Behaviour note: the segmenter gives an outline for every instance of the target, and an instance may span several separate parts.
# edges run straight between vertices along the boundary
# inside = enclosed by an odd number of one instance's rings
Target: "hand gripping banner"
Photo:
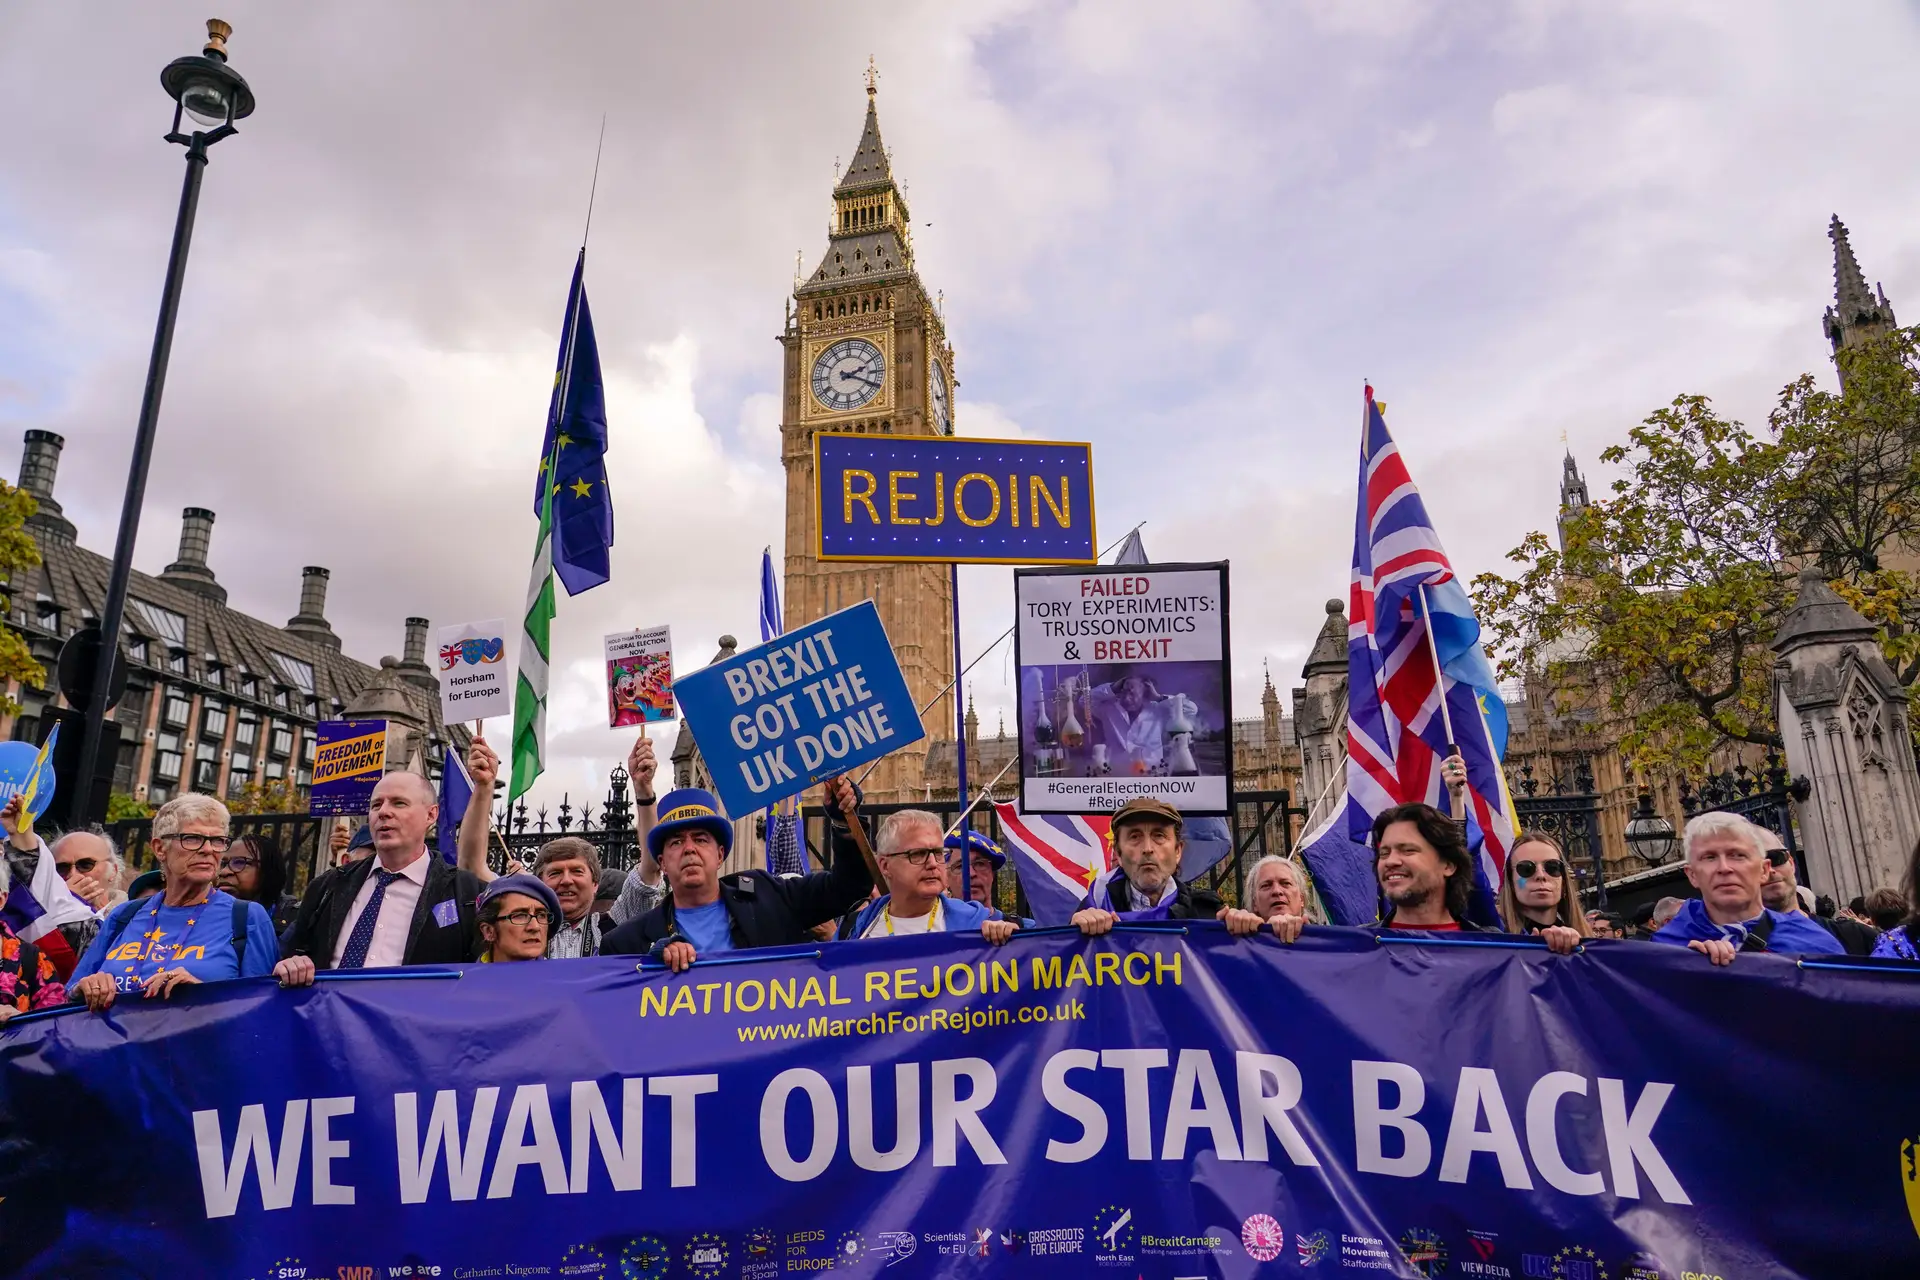
[[[676,976],[617,958],[364,974],[289,993],[262,979],[181,991],[165,1006],[126,999],[106,1015],[23,1016],[0,1034],[0,1274],[385,1279],[389,1276],[762,1277],[830,1271],[861,1276],[1262,1277],[1444,1276],[1603,1280],[1920,1274],[1919,1094],[1920,972],[1883,961],[1808,966],[1751,954],[1722,970],[1679,948],[1603,941],[1561,958],[1525,943],[1447,943],[1317,929],[1290,948],[1265,935],[1236,941],[1214,924],[1125,928],[1097,941],[1045,930],[990,949],[976,937],[940,934],[732,957]]]

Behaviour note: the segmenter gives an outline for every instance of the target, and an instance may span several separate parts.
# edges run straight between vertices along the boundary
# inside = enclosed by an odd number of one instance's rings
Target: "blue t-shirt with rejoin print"
[[[709,905],[693,908],[675,908],[675,922],[693,946],[697,955],[702,956],[734,949],[730,931],[730,918],[724,901],[717,901]]]
[[[268,975],[278,959],[278,945],[267,910],[258,903],[246,903],[246,944],[243,964],[237,964],[232,939],[235,898],[216,888],[203,903],[166,907],[159,893],[148,899],[114,910],[76,967],[68,986],[97,971],[112,977],[121,994],[138,992],[146,980],[161,969],[184,968],[202,983]]]

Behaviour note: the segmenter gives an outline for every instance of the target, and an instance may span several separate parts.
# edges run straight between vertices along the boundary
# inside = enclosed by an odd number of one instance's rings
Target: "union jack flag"
[[[1424,802],[1450,813],[1450,802],[1440,769],[1449,741],[1442,689],[1456,747],[1467,765],[1469,834],[1478,846],[1486,885],[1499,885],[1514,832],[1501,766],[1506,740],[1506,715],[1466,592],[1456,576],[1369,386],[1366,393],[1349,615],[1348,836],[1364,845],[1376,815],[1397,803]]]
[[[1066,924],[1087,893],[1094,879],[1114,865],[1109,833],[1110,819],[1105,816],[1021,815],[1013,803],[996,804],[1003,846],[1010,852],[1035,921],[1041,925]]]

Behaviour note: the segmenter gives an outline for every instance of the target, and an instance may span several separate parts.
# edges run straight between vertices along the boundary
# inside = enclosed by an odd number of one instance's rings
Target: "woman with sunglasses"
[[[110,1009],[119,995],[167,999],[178,986],[269,974],[278,959],[278,946],[267,912],[257,903],[241,901],[215,887],[220,861],[231,846],[228,809],[214,798],[190,792],[165,803],[153,817],[151,849],[163,873],[163,890],[147,899],[128,902],[110,912],[74,972],[67,994],[97,1013]]]
[[[235,898],[260,904],[269,913],[276,935],[284,933],[292,923],[299,907],[299,899],[283,892],[288,878],[286,860],[277,842],[269,836],[249,834],[237,837],[219,864],[218,887]]]
[[[1557,841],[1543,832],[1522,830],[1508,856],[1507,870],[1499,896],[1499,911],[1508,933],[1541,935],[1552,950],[1565,953],[1594,933],[1579,905],[1578,893],[1569,865]]]

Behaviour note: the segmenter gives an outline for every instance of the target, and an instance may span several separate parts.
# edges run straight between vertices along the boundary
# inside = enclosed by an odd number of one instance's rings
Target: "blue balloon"
[[[22,741],[0,742],[0,807],[27,788],[39,756],[39,748]],[[56,784],[55,772],[50,759],[39,767],[37,787],[29,808],[30,813],[37,819],[45,813],[54,796]]]

